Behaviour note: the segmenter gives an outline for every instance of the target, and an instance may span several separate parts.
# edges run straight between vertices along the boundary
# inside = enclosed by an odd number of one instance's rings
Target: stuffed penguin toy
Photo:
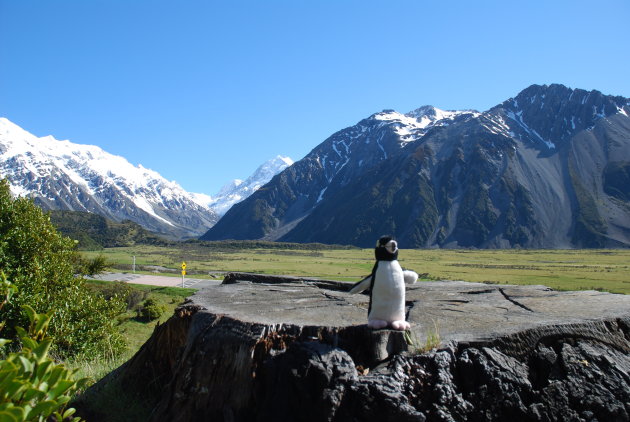
[[[412,284],[417,281],[418,275],[412,271],[403,271],[397,260],[398,254],[397,242],[391,236],[383,236],[378,240],[375,250],[376,263],[373,268],[371,275],[356,284],[348,293],[355,294],[370,288],[370,299],[368,311],[368,327],[375,329],[380,329],[389,326],[396,330],[406,330],[410,328],[410,324],[405,319],[405,283]]]

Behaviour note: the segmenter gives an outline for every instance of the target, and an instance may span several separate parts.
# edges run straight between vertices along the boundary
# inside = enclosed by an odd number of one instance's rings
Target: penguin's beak
[[[385,246],[386,250],[390,253],[393,254],[398,250],[397,243],[395,240],[390,240]]]

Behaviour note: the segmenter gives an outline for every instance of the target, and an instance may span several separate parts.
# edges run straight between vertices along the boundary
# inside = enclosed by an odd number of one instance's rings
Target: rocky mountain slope
[[[131,220],[151,231],[177,238],[194,237],[201,235],[218,220],[218,216],[207,205],[195,201],[193,196],[176,183],[165,179],[156,172],[139,166],[134,166],[122,157],[112,155],[95,146],[74,144],[68,141],[58,141],[51,136],[39,138],[22,129],[5,118],[0,118],[0,177],[8,177],[13,194],[32,197],[36,203],[46,209],[57,210],[89,211],[116,221]]]
[[[427,106],[405,115],[390,111],[375,114],[353,126],[336,133],[247,199],[233,207],[202,239],[267,239],[300,242],[342,243],[369,246],[383,233],[393,234],[407,247],[618,247],[630,244],[630,99],[556,85],[533,85],[512,98],[482,113],[472,111],[446,112]]]
[[[340,189],[377,164],[398,154],[412,142],[422,137],[431,127],[447,125],[454,121],[465,120],[475,115],[475,112],[449,112],[430,107],[424,107],[406,115],[390,110],[375,114],[353,126],[337,132],[296,163],[279,174],[271,181],[246,200],[232,207],[214,228],[203,236],[204,240],[235,239],[253,239],[260,238],[276,240],[289,231],[301,220]]]

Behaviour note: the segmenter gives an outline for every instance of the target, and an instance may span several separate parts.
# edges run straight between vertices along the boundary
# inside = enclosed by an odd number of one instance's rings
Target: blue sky
[[[0,114],[38,136],[50,135],[77,143],[92,144],[156,171],[190,191],[213,194],[228,180],[247,177],[262,162],[281,153],[298,160],[331,134],[385,108],[406,112],[427,104],[444,109],[487,109],[513,96],[531,84],[562,83],[573,88],[596,89],[605,93],[630,97],[630,56],[627,45],[630,4],[627,0],[506,2],[502,1],[332,1],[283,1],[41,0],[0,0]]]

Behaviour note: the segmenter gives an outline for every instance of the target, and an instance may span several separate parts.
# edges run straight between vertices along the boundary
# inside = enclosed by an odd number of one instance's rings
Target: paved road
[[[182,281],[181,277],[175,277],[156,275],[135,274],[127,273],[104,273],[91,277],[92,279],[108,281],[118,281],[130,283],[152,285],[156,286],[177,287],[182,287]],[[184,287],[200,289],[207,286],[220,284],[223,279],[212,280],[204,279],[200,279],[185,277],[184,282]]]

